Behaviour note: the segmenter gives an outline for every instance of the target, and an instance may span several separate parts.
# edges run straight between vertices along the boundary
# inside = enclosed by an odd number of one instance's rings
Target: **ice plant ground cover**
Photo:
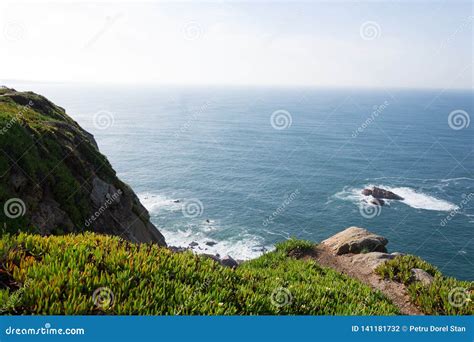
[[[235,269],[224,267],[207,257],[195,255],[190,252],[176,253],[166,248],[150,244],[134,244],[118,238],[90,233],[71,235],[43,237],[26,233],[20,233],[16,235],[4,234],[0,242],[2,288],[0,292],[1,305],[8,314],[126,314],[235,315],[295,314],[300,315],[390,315],[398,313],[398,309],[382,294],[357,281],[328,268],[321,267],[310,258],[298,258],[314,247],[310,242],[291,240],[277,245],[277,249],[251,261],[245,262]],[[472,314],[472,306],[468,305],[457,307],[449,303],[447,290],[457,286],[468,289],[471,284],[444,277],[429,264],[411,257],[402,257],[390,262],[379,271],[384,275],[397,274],[401,281],[405,281],[403,270],[418,266],[435,275],[436,279],[432,286],[423,291],[417,286],[410,287],[411,294],[425,312],[431,314]],[[431,301],[427,303],[428,295]]]
[[[103,236],[92,233],[73,235],[43,237],[24,233],[16,235],[4,234],[0,243],[2,259],[1,279],[3,287],[0,292],[1,303],[10,314],[127,314],[169,314],[192,315],[217,314],[260,315],[267,314],[390,315],[398,313],[398,309],[380,293],[331,269],[318,266],[314,261],[299,260],[288,255],[295,249],[308,247],[308,243],[292,240],[278,245],[276,250],[254,260],[244,263],[234,270],[220,265],[209,258],[195,255],[190,252],[175,253],[165,248],[149,244],[132,244],[117,237]],[[13,301],[9,299],[21,288],[21,294]]]

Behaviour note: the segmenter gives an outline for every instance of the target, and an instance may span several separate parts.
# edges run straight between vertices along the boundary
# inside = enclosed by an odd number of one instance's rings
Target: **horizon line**
[[[10,87],[8,83],[27,84],[62,84],[77,85],[100,86],[158,86],[181,87],[237,87],[266,88],[309,88],[332,89],[350,89],[373,90],[424,90],[453,91],[474,91],[474,87],[469,88],[445,87],[431,86],[433,87],[399,86],[395,85],[379,86],[355,85],[332,85],[310,84],[280,84],[258,83],[183,83],[143,81],[135,82],[114,82],[80,81],[58,80],[32,80],[10,79],[0,79],[0,86]]]

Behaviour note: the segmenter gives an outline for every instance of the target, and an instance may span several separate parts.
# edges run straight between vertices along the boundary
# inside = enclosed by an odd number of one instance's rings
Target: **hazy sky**
[[[120,3],[68,1],[0,1],[0,80],[69,81],[84,82],[132,83],[225,84],[259,84],[283,86],[298,85],[337,86],[472,88],[473,72],[473,29],[474,19],[471,1],[409,2],[315,2],[295,3],[290,1],[249,3],[237,2],[147,2],[125,1]]]

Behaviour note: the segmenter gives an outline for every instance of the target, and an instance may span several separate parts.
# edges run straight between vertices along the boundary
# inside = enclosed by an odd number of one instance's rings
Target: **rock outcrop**
[[[220,259],[221,266],[222,265],[228,267],[234,268],[238,266],[239,265],[238,262],[231,257],[227,255]]]
[[[391,191],[376,187],[371,188],[373,189],[366,189],[362,190],[362,194],[366,196],[371,196],[375,198],[376,199],[384,199],[399,200],[403,200],[404,198],[392,192]]]
[[[386,246],[388,240],[378,235],[372,233],[362,228],[355,227],[351,227],[321,242],[316,248],[314,259],[321,265],[332,268],[338,271],[362,282],[383,293],[389,298],[399,307],[402,314],[419,315],[424,314],[416,305],[411,302],[405,285],[394,280],[382,278],[376,271],[377,266],[404,254],[395,252],[390,254],[386,252]],[[426,272],[420,269],[411,269],[412,277],[411,281],[418,281],[424,284],[428,284],[431,276]]]
[[[87,231],[116,235],[135,242],[153,242],[165,246],[164,237],[150,221],[148,213],[130,187],[118,179],[114,170],[105,156],[100,153],[94,137],[83,129],[59,107],[40,95],[30,92],[18,92],[13,89],[2,87],[0,93],[0,204],[4,207],[0,211],[0,221],[4,230],[14,232],[21,230],[28,230],[45,235]]]
[[[424,270],[418,268],[414,268],[412,269],[411,270],[411,276],[410,281],[415,282],[419,282],[426,286],[428,286],[433,282],[434,278],[434,277]]]
[[[389,240],[383,237],[370,232],[365,229],[357,227],[349,227],[343,231],[321,242],[321,244],[331,250],[334,254],[339,255],[350,253],[373,252],[379,252],[386,253],[387,251],[385,247]]]
[[[381,199],[375,199],[375,198],[371,200],[370,203],[370,204],[378,206],[382,206],[385,205],[385,201]]]
[[[359,264],[363,264],[371,271],[375,270],[378,266],[387,261],[395,258],[397,256],[395,255],[386,253],[378,252],[368,252],[370,253],[365,253],[353,255],[352,258],[352,262],[355,263]]]

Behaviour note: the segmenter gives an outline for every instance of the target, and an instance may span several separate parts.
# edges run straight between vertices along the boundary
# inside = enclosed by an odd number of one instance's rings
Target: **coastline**
[[[472,313],[473,282],[446,277],[435,267],[415,256],[386,252],[387,238],[353,226],[318,243],[291,239],[277,243],[274,250],[261,249],[262,255],[252,260],[237,260],[227,255],[195,255],[196,248],[168,247],[162,234],[152,223],[148,212],[132,189],[120,180],[105,156],[101,154],[93,136],[83,129],[59,107],[40,95],[3,88],[0,92],[0,120],[11,123],[4,134],[0,135],[2,147],[10,153],[26,153],[28,163],[16,165],[4,157],[0,164],[8,166],[2,176],[3,226],[0,253],[3,257],[1,272],[4,286],[1,292],[6,313],[19,314],[209,314],[213,315],[230,314],[258,315],[279,314],[319,315],[323,314],[344,315],[431,314],[448,315]],[[183,202],[182,213],[185,217],[202,219],[202,202],[195,200]],[[98,304],[96,298],[104,296],[103,291],[112,298],[107,305]],[[274,212],[281,213],[291,203],[290,199]],[[22,170],[30,171],[30,179],[22,175]],[[31,183],[31,176],[45,181]],[[122,299],[113,305],[114,297]],[[395,197],[387,191],[384,196]],[[217,241],[208,241],[210,247]],[[25,152],[17,147],[27,147]]]

